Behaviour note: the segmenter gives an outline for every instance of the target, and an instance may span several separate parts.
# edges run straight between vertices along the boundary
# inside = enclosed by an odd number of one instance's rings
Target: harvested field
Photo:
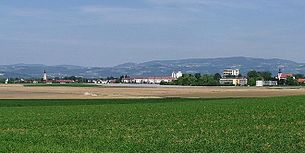
[[[112,86],[105,87],[99,86],[101,87],[25,87],[22,85],[0,85],[0,99],[119,99],[142,98],[165,98],[170,97],[193,98],[217,98],[240,97],[269,97],[284,96],[305,95],[305,88],[267,88],[245,87],[127,87],[129,86],[111,87]]]

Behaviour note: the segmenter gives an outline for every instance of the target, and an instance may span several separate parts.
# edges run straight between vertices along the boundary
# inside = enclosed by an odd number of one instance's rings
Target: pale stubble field
[[[305,88],[269,88],[247,87],[127,87],[129,86],[123,87],[113,87],[109,86],[105,87],[100,86],[92,87],[25,87],[22,85],[0,85],[0,99],[123,99],[146,98],[172,98],[170,97],[179,98],[228,98],[232,97],[236,98],[243,97],[269,97],[286,96],[305,95]]]

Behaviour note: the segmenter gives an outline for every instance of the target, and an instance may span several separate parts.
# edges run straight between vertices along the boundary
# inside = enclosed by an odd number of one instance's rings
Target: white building
[[[90,82],[94,83],[95,84],[107,84],[111,83],[107,80],[91,80]]]
[[[240,86],[244,86],[248,84],[247,80],[248,82],[247,78],[221,78],[219,82],[221,85],[229,85]]]
[[[172,81],[175,79],[171,77],[138,77],[136,78],[126,78],[122,79],[123,84],[124,83],[128,83],[143,84],[160,84],[162,82],[167,82],[167,83]]]
[[[277,81],[268,81],[258,80],[257,82],[256,80],[256,85],[257,87],[270,86],[277,86],[278,85]]]
[[[178,73],[174,72],[172,74],[172,78],[173,78],[177,79],[183,76],[183,73],[180,71],[176,72]]]
[[[44,69],[43,80],[43,81],[47,81],[47,74],[45,70]]]
[[[223,73],[223,76],[239,76],[240,74],[240,70],[238,69],[225,69]]]
[[[183,73],[180,71],[176,72],[178,73],[174,72],[173,71],[172,76],[160,77],[142,77],[128,78],[124,78],[120,81],[123,83],[127,83],[144,84],[160,84],[162,82],[167,82],[165,83],[171,82],[178,79],[178,78],[182,77]]]

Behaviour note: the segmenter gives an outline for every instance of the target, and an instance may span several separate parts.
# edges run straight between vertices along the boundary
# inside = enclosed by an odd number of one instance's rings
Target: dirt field
[[[174,87],[169,88],[157,87],[152,88],[138,87],[139,88],[131,87],[65,87],[24,87],[21,85],[0,85],[0,99],[101,99],[124,98],[158,98],[171,97],[200,98],[213,98],[236,97],[259,97],[282,96],[301,95],[305,95],[305,88],[294,89],[282,88],[277,88],[233,87]]]

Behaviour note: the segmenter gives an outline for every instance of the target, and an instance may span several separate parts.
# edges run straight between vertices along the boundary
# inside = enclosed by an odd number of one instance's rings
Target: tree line
[[[217,73],[213,75],[205,74],[203,75],[199,73],[195,73],[197,74],[183,74],[183,76],[179,78],[178,79],[171,82],[161,82],[161,85],[173,85],[190,86],[216,86],[220,85],[219,80],[221,77],[222,76],[218,73]]]
[[[218,86],[220,85],[219,80],[223,77],[218,73],[217,73],[213,75],[196,73],[197,74],[183,74],[183,76],[171,82],[161,82],[161,85],[172,85],[191,86]],[[285,80],[279,80],[272,76],[272,73],[267,71],[262,72],[256,71],[249,71],[246,76],[238,75],[240,76],[226,76],[227,78],[238,77],[244,77],[248,79],[248,85],[251,86],[256,86],[256,81],[260,80],[271,81],[277,81],[278,85],[285,86],[294,86],[303,85],[296,81],[300,78],[304,78],[304,75],[300,74],[295,75],[295,79],[292,77],[288,78]],[[227,84],[229,86],[234,84]]]

